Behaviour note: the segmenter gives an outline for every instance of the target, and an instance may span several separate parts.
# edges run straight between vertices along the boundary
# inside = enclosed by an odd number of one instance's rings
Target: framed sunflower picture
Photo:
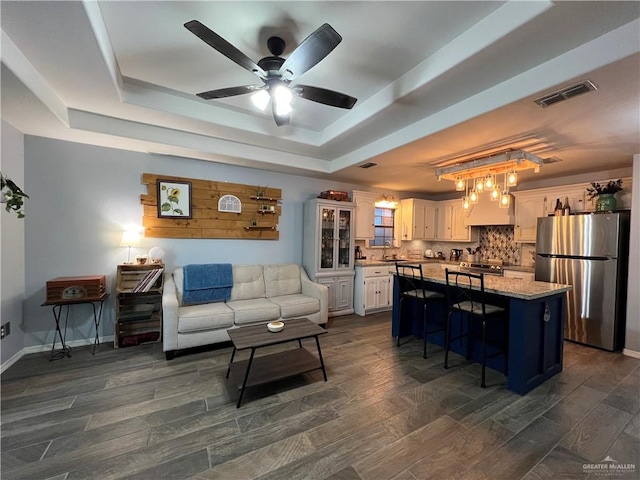
[[[167,180],[157,180],[157,196],[158,218],[183,218],[188,219],[192,218],[191,193],[191,182],[187,182]]]

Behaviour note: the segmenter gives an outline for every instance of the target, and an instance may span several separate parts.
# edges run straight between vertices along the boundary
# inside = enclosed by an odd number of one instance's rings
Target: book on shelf
[[[162,268],[155,269],[149,270],[146,274],[131,291],[135,293],[146,292],[150,290],[163,273],[164,269]]]

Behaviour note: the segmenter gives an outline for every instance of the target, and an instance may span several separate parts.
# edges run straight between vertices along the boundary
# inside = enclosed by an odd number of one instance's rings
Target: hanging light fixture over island
[[[459,163],[437,169],[435,173],[438,179],[454,180],[456,191],[465,191],[465,197],[463,197],[463,206],[466,211],[478,203],[480,192],[488,192],[490,200],[497,201],[500,208],[508,208],[510,203],[509,189],[517,185],[518,179],[518,171],[532,169],[537,173],[544,161],[539,157],[523,150],[507,150],[506,152]],[[503,175],[503,184],[498,183],[499,175]],[[471,184],[471,189],[469,192],[469,184]]]

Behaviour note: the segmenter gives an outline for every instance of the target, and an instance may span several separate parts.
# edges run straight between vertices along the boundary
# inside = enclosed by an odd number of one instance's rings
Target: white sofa
[[[229,341],[228,329],[251,324],[267,323],[276,320],[305,317],[317,324],[326,324],[328,319],[328,287],[311,281],[302,267],[296,264],[278,264],[274,265],[236,265],[232,266],[233,278],[230,301],[191,305],[183,305],[182,299],[183,285],[183,270],[181,266],[165,276],[162,300],[163,318],[163,350],[168,360],[173,358],[175,351],[193,347]]]

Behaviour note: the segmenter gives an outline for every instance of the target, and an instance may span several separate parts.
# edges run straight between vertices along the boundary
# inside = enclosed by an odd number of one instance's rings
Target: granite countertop
[[[442,265],[440,264],[449,265],[459,265],[460,262],[434,258],[432,259],[425,258],[420,260],[400,259],[392,261],[370,260],[355,260],[355,267],[381,266],[388,265],[393,266],[397,263],[402,264],[429,264]],[[535,273],[535,266],[508,265],[504,265],[502,270],[509,270]]]
[[[511,265],[503,265],[503,270],[510,270],[515,271],[526,272],[535,273],[535,266],[531,266]]]
[[[530,281],[489,275],[485,277],[485,292],[492,293],[527,300],[532,300],[569,291],[572,287],[568,285],[536,281]],[[442,284],[446,284],[445,273],[443,269],[438,265],[423,267],[423,275],[426,280],[436,283]]]
[[[397,263],[402,264],[433,264],[438,265],[442,264],[451,265],[459,265],[459,261],[457,262],[445,260],[424,258],[420,260],[404,259],[399,259],[390,261],[372,260],[355,260],[355,266],[367,267],[372,266],[382,266],[386,265],[393,266]]]

